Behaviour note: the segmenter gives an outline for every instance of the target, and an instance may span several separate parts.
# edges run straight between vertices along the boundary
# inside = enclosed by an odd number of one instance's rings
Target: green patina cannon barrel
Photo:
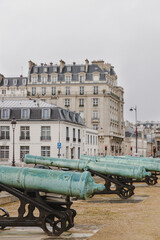
[[[124,156],[115,156],[115,158],[119,158],[131,160],[139,160],[152,162],[156,162],[160,163],[160,158],[146,157],[140,157],[125,155],[127,156],[122,157]],[[106,156],[106,158],[109,158],[111,156]]]
[[[84,200],[95,192],[99,191],[103,191],[105,188],[103,184],[96,184],[93,179],[90,173],[86,171],[82,173],[77,172],[65,171],[49,170],[30,168],[11,167],[5,166],[0,166],[0,182],[8,186],[22,189],[35,190],[45,192],[55,193],[72,196],[79,197]]]
[[[120,157],[109,156],[103,157],[99,157],[87,156],[83,155],[80,157],[84,160],[92,160],[92,161],[109,163],[111,162],[117,164],[125,164],[133,166],[138,166],[143,167],[148,171],[160,171],[160,162],[148,161],[142,160],[141,158],[137,158],[136,160],[131,156],[130,158]]]
[[[65,159],[55,158],[45,157],[41,157],[28,154],[26,154],[24,159],[25,163],[40,164],[48,166],[61,167],[65,167],[74,170],[84,171],[87,170],[92,170],[102,174],[109,175],[113,175],[125,177],[130,178],[142,179],[143,178],[152,174],[148,172],[147,173],[144,167],[134,166],[130,166],[132,165],[104,162],[97,162],[90,160],[91,159],[85,161],[81,160]]]

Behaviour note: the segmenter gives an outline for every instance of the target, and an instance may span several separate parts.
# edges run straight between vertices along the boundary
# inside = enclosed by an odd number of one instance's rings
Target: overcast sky
[[[22,74],[27,77],[28,71],[28,61],[31,60],[38,64],[42,63],[58,63],[61,58],[67,63],[84,63],[86,57],[89,61],[102,59],[107,62],[113,65],[118,76],[118,84],[124,88],[124,97],[125,101],[124,110],[124,114],[125,120],[135,121],[134,113],[129,111],[129,107],[137,105],[138,113],[138,120],[145,121],[149,120],[160,121],[160,103],[159,99],[160,91],[160,69],[159,65],[160,55],[160,0],[0,0],[0,73],[7,77],[11,76],[14,77]]]

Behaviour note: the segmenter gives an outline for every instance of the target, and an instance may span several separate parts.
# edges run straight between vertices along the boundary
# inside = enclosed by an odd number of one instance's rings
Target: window
[[[22,84],[25,85],[26,85],[26,79],[22,79]]]
[[[98,124],[93,124],[93,128],[94,130],[98,130]]]
[[[2,90],[2,94],[6,94],[6,90]]]
[[[98,86],[94,86],[93,92],[94,94],[98,94]]]
[[[7,86],[8,84],[8,79],[4,79],[4,85]]]
[[[71,79],[71,76],[67,76],[65,77],[66,83],[70,83]]]
[[[68,107],[70,106],[70,99],[65,99],[65,106]]]
[[[99,76],[98,75],[94,75],[93,77],[93,81],[99,81]]]
[[[73,141],[76,141],[75,132],[75,128],[73,128]]]
[[[29,113],[30,113],[29,109],[21,109],[21,118],[24,119],[29,119]]]
[[[44,76],[42,77],[41,78],[42,84],[46,84],[47,82],[47,78],[48,77]]]
[[[0,139],[10,139],[10,130],[9,126],[1,126],[0,129]]]
[[[78,147],[78,159],[80,159],[80,147]]]
[[[57,79],[57,77],[56,76],[52,76],[52,83],[56,83]]]
[[[66,127],[66,139],[68,142],[70,138],[69,137],[69,127]]]
[[[46,95],[46,87],[42,87],[42,95]]]
[[[70,87],[66,87],[66,95],[70,95]]]
[[[13,89],[11,89],[11,94],[15,94],[15,90]]]
[[[78,129],[78,142],[81,142],[80,129]]]
[[[30,127],[28,126],[21,126],[20,129],[20,140],[30,140]]]
[[[23,95],[25,95],[25,92],[22,88],[21,93]]]
[[[1,109],[1,118],[4,119],[9,119],[10,111],[9,109]]]
[[[41,129],[41,140],[51,140],[51,135],[50,134],[51,130],[50,132],[50,126],[42,126]]]
[[[90,135],[90,144],[92,144],[92,135]]]
[[[53,67],[53,72],[57,72],[57,67]]]
[[[84,99],[79,99],[79,105],[80,107],[84,106]]]
[[[42,118],[45,119],[49,119],[50,117],[50,109],[42,109]]]
[[[32,96],[35,96],[36,94],[36,88],[34,87],[32,87]]]
[[[89,143],[89,134],[88,136],[88,145]]]
[[[79,112],[81,118],[84,119],[84,112],[82,111]]]
[[[46,157],[50,157],[50,146],[41,146],[41,156]]]
[[[34,73],[38,73],[38,68],[36,66],[34,69]]]
[[[80,71],[83,72],[85,71],[85,66],[80,66]]]
[[[47,67],[44,67],[43,70],[43,72],[47,73],[47,69],[48,71]]]
[[[32,77],[32,81],[33,85],[35,83],[37,83],[37,77]]]
[[[17,85],[17,79],[13,79],[13,85]]]
[[[56,87],[52,87],[52,95],[56,95]]]
[[[25,155],[25,154],[29,154],[29,146],[20,146],[20,159],[23,159]]]
[[[84,93],[84,87],[82,86],[80,86],[80,95],[83,95]]]
[[[98,98],[93,98],[93,106],[98,106]]]
[[[68,66],[67,68],[67,72],[71,72],[71,66]]]
[[[84,82],[84,76],[80,76],[79,79],[81,84],[82,83]]]
[[[98,119],[98,111],[93,111],[93,119]]]
[[[8,160],[9,158],[9,146],[0,146],[0,159],[3,160]]]

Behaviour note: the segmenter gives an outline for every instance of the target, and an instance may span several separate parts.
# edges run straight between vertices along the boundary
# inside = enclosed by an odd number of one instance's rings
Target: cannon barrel
[[[138,166],[143,167],[148,171],[160,171],[160,162],[149,161],[141,160],[141,158],[137,158],[135,161],[135,159],[131,157],[126,158],[121,156],[120,157],[116,156],[118,157],[111,156],[101,157],[88,156],[82,155],[81,158],[82,159],[87,161],[90,160],[98,162],[105,162],[105,163],[109,162],[121,164],[125,164],[134,166]]]
[[[65,167],[74,170],[84,171],[85,170],[92,170],[102,174],[109,175],[113,175],[125,177],[130,178],[142,179],[146,176],[150,176],[151,174],[152,173],[146,172],[145,168],[137,166],[132,166],[130,165],[105,162],[94,162],[90,160],[86,161],[81,160],[65,159],[47,157],[33,156],[35,155],[26,154],[24,159],[25,163],[40,164],[48,166],[61,167]]]
[[[103,184],[96,184],[93,179],[90,173],[86,171],[82,173],[77,172],[52,170],[48,170],[32,168],[8,167],[10,166],[0,166],[0,182],[10,187],[32,190],[36,190],[44,192],[56,193],[66,195],[78,197],[82,199],[86,199],[95,192],[99,191],[103,191],[105,188]]]

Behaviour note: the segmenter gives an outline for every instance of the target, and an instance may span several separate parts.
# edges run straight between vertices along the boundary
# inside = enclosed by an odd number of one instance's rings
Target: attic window
[[[67,72],[71,72],[71,66],[68,66],[67,68]]]
[[[43,72],[47,73],[47,67],[44,67],[43,70]]]
[[[49,119],[50,117],[50,109],[42,109],[42,119]]]
[[[83,66],[81,66],[80,69],[81,72],[84,72],[85,71],[85,67]]]
[[[4,84],[5,86],[8,85],[8,79],[4,79]]]
[[[29,113],[30,113],[29,109],[21,109],[21,118],[24,119],[29,119]]]
[[[4,119],[9,119],[9,115],[10,111],[9,109],[2,109],[1,112],[1,118]]]
[[[34,73],[38,73],[38,68],[36,66],[34,69]]]
[[[23,79],[22,82],[23,85],[26,85],[26,79]]]
[[[53,67],[53,72],[57,72],[57,67]]]
[[[13,85],[17,85],[17,79],[13,79]]]

